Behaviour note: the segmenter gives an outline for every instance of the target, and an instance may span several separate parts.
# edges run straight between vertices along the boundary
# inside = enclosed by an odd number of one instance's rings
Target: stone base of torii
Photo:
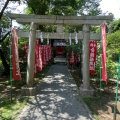
[[[35,47],[36,32],[37,26],[38,24],[43,25],[52,25],[50,24],[59,25],[68,25],[77,26],[82,25],[83,27],[83,39],[82,56],[82,69],[83,79],[83,83],[80,87],[80,95],[83,97],[91,97],[93,94],[94,90],[91,88],[90,83],[89,65],[89,42],[91,37],[90,30],[90,26],[93,25],[100,25],[105,21],[109,21],[113,19],[113,16],[56,16],[38,15],[30,15],[12,14],[8,14],[8,16],[12,19],[16,19],[17,22],[22,24],[31,23],[30,31],[29,36],[29,43],[28,60],[27,78],[27,87],[23,87],[23,93],[26,93],[27,96],[31,96],[35,95],[36,91],[37,87],[36,89],[33,85],[34,81],[34,71]],[[58,31],[61,32],[61,30]],[[100,40],[100,37],[99,38]]]

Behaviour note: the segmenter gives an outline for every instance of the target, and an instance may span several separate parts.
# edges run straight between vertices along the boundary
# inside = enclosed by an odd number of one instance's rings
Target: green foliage
[[[19,43],[18,47],[19,55],[19,59],[22,61],[26,61],[26,57],[24,53],[23,47],[23,43],[24,44],[28,43],[29,40],[24,38],[19,38]]]
[[[52,5],[51,10],[51,14],[60,15],[78,15],[76,14],[83,15],[97,15],[101,13],[99,12],[101,12],[99,8],[98,9],[99,3],[101,1],[97,0],[90,1],[88,0],[73,0],[75,1],[71,0],[58,0],[56,1],[52,0],[51,3],[51,7]]]
[[[117,70],[118,64],[117,63],[118,59],[118,55],[117,57],[116,55],[117,59],[114,58],[114,60],[111,59],[111,54],[113,53],[109,54],[111,53],[108,54],[107,52],[107,59],[106,63],[107,69],[107,73],[108,79],[111,78],[115,78],[116,80],[117,76]],[[101,65],[100,67],[101,63],[101,57],[100,56],[101,52],[100,48],[100,44],[98,43],[97,55],[96,68],[95,74],[97,78],[98,77],[99,79],[100,75],[100,69]]]
[[[50,0],[27,0],[28,9],[27,7],[26,12],[28,14],[32,13],[34,14],[38,14],[41,15],[39,14],[43,15],[47,14],[49,11],[50,4]]]
[[[120,53],[120,30],[117,31],[111,34],[108,34],[107,39],[107,56],[113,60],[114,61],[118,61],[118,57]]]
[[[108,78],[113,78],[117,79],[117,63],[113,62],[111,59],[107,58],[107,74]]]
[[[11,101],[7,99],[6,101],[6,99],[4,100],[5,99],[1,100],[1,104],[0,102],[1,106],[0,111],[0,119],[3,120],[11,120],[15,119],[15,118],[19,113],[20,109],[22,109],[28,100],[29,99],[22,99],[18,101],[14,100],[11,102]]]
[[[72,44],[72,45],[66,47],[66,50],[69,54],[71,50],[72,51],[76,54],[78,53],[82,53],[82,42],[79,41],[78,45],[77,43],[76,45],[73,41]]]
[[[2,15],[2,19],[0,21],[0,28],[9,28],[10,22],[10,21],[8,17],[4,15],[3,17]]]
[[[54,0],[33,0],[35,1],[31,0],[26,0],[28,7],[26,10],[26,13],[30,14],[31,13],[44,15],[47,14],[52,15],[50,14],[55,15],[78,15],[76,14],[83,15],[98,15],[102,12],[101,11],[99,7],[99,2],[102,0],[91,0],[93,1],[87,0],[56,0],[58,1]]]
[[[102,0],[91,0],[93,1],[87,0],[25,0],[27,1],[27,5],[28,7],[26,9],[26,13],[29,14],[46,15],[62,15],[71,16],[69,15],[77,16],[84,15],[82,16],[86,15],[90,15],[92,16],[101,14],[101,11],[99,7],[99,2]],[[72,26],[68,27],[70,26],[64,26],[64,31],[67,32],[79,32],[81,29],[82,28],[78,26],[76,27],[77,26],[70,27]],[[55,31],[55,27],[53,26],[49,26],[49,25],[47,26],[40,26],[39,29],[43,31],[49,32],[53,31],[51,32]]]
[[[109,32],[109,33],[113,33],[119,30],[120,30],[120,19],[117,20],[113,21],[109,24],[108,28]]]

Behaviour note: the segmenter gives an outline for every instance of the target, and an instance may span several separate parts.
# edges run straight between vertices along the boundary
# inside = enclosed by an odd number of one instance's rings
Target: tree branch
[[[0,13],[0,21],[1,19],[3,14],[5,9],[6,9],[7,6],[9,2],[9,0],[7,0],[5,3],[4,7],[3,8]]]

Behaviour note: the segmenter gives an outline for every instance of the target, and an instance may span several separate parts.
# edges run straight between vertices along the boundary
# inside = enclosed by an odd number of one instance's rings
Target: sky
[[[110,12],[114,14],[115,19],[119,19],[120,17],[120,0],[102,0],[100,4],[100,7],[104,13],[108,11],[109,14]]]

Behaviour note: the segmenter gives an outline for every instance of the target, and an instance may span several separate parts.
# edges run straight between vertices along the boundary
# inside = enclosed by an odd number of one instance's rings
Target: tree
[[[109,33],[113,33],[117,31],[118,30],[120,30],[120,19],[116,20],[115,20],[110,23],[108,27],[108,29]]]
[[[29,0],[25,0],[28,6],[29,12],[32,13],[41,15],[45,15],[45,14],[49,15],[53,14],[51,15],[97,15],[101,14],[101,11],[99,7],[98,9],[99,5],[99,2],[102,0],[91,0],[93,1],[89,0],[35,0],[37,1]]]
[[[27,5],[26,13],[29,14],[46,15],[64,15],[69,16],[74,15],[72,16],[89,15],[97,15],[101,14],[101,9],[97,6],[99,6],[99,2],[102,0],[91,0],[93,1],[89,0],[33,0],[35,1],[31,0],[25,0],[24,4],[25,2]],[[80,26],[74,26],[70,27],[68,26],[64,26],[65,33],[66,32],[78,32],[82,29],[81,28]],[[56,27],[53,25],[50,26],[41,26],[39,27],[42,31],[46,31],[51,32],[53,30],[54,32]]]
[[[47,14],[47,13],[49,10],[50,0],[33,0],[35,1],[31,0],[25,0],[24,3],[28,5],[26,6],[28,6],[26,10],[27,14],[31,14],[32,12],[32,14],[43,15]]]

